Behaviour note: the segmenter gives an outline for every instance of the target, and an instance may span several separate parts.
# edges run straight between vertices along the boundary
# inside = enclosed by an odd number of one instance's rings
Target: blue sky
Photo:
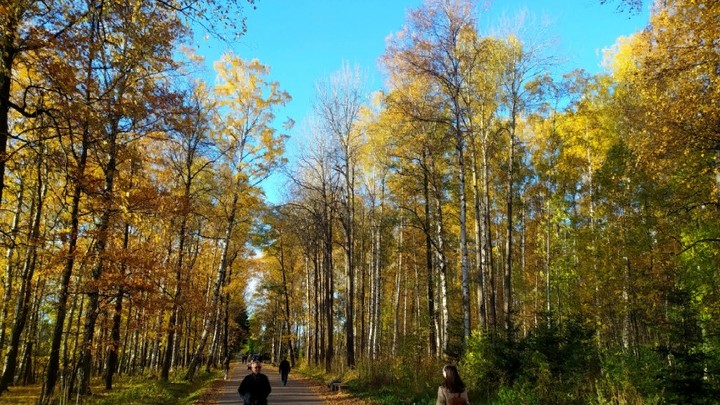
[[[281,87],[290,93],[293,99],[286,107],[275,114],[281,122],[288,116],[297,122],[288,145],[290,159],[303,148],[298,142],[303,121],[311,114],[315,84],[340,69],[344,60],[352,66],[358,65],[368,76],[368,91],[382,89],[383,81],[377,60],[384,53],[386,36],[401,30],[406,20],[406,11],[422,6],[423,0],[256,0],[256,9],[245,8],[248,33],[233,44],[222,44],[211,39],[199,40],[199,54],[205,57],[209,70],[222,52],[230,50],[246,60],[256,58],[271,68],[270,79],[279,82]],[[616,7],[620,0],[601,6],[599,0],[479,0],[480,7],[479,16],[481,33],[491,33],[505,17],[512,18],[525,10],[536,22],[549,21],[549,35],[557,40],[556,54],[566,61],[560,68],[563,73],[580,67],[594,74],[601,71],[602,49],[612,46],[618,37],[632,34],[647,24],[649,13],[647,9],[636,15],[617,12]],[[264,184],[270,202],[279,202],[283,180],[276,175]]]

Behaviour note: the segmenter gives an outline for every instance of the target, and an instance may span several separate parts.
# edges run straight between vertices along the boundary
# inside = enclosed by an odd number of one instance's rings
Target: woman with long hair
[[[448,364],[443,367],[443,381],[438,390],[436,405],[449,405],[462,404],[469,405],[469,401],[465,386],[459,374],[456,366]]]

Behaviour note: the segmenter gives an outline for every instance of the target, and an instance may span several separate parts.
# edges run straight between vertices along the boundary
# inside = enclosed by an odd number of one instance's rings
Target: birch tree
[[[478,52],[473,42],[477,39],[476,23],[473,14],[475,4],[471,1],[449,0],[434,0],[409,13],[407,24],[403,31],[392,39],[386,52],[388,60],[394,60],[393,69],[430,81],[438,96],[435,116],[425,118],[442,123],[447,126],[448,137],[454,142],[458,188],[459,235],[460,243],[460,266],[463,309],[463,346],[470,333],[469,261],[467,229],[466,162],[468,126],[471,105],[465,104],[463,94],[469,90],[471,76],[477,67]]]
[[[317,99],[315,106],[316,113],[323,131],[332,136],[338,146],[338,163],[336,167],[343,180],[342,214],[341,219],[344,235],[346,293],[345,324],[346,344],[346,360],[349,367],[353,368],[355,364],[355,338],[354,334],[355,320],[355,255],[355,196],[358,147],[363,139],[359,124],[360,112],[365,96],[362,84],[364,80],[358,68],[352,69],[344,63],[341,70],[326,80],[319,83],[316,89]]]
[[[336,156],[328,133],[322,132],[321,127],[316,121],[311,121],[307,134],[311,147],[299,159],[297,171],[292,177],[294,183],[305,197],[303,205],[317,224],[319,240],[317,244],[317,256],[314,261],[315,268],[319,274],[315,279],[318,293],[316,303],[316,318],[318,318],[316,333],[320,335],[317,349],[318,357],[324,361],[325,371],[331,372],[334,355],[334,313],[335,281],[333,265],[334,224],[341,187],[341,180],[337,171],[334,167]]]
[[[539,31],[529,34],[526,25],[530,24],[525,14],[521,14],[513,24],[513,32],[507,35],[501,60],[503,64],[502,75],[500,81],[500,115],[504,121],[503,130],[507,137],[506,182],[505,187],[505,242],[503,270],[503,306],[504,330],[509,337],[513,332],[513,297],[512,284],[514,245],[514,202],[518,177],[518,156],[516,156],[519,140],[518,131],[523,119],[523,114],[532,107],[533,101],[532,84],[552,62],[552,58],[544,53],[547,46],[543,41],[542,32],[543,27],[539,27]]]
[[[224,158],[230,175],[225,228],[221,237],[222,249],[211,299],[210,310],[214,313],[218,305],[228,269],[236,222],[247,218],[238,218],[238,214],[250,212],[241,210],[240,203],[244,200],[245,209],[252,204],[253,189],[284,161],[281,155],[287,135],[278,134],[274,126],[274,109],[290,101],[290,96],[280,88],[277,82],[266,81],[265,77],[269,74],[269,68],[257,60],[247,61],[231,54],[226,54],[215,66],[218,73],[219,82],[215,89],[220,108],[224,110],[222,120],[216,124],[218,138],[216,142],[220,152]],[[202,357],[208,337],[216,325],[212,322],[208,322],[203,329],[192,360],[188,368],[185,379],[191,380]]]

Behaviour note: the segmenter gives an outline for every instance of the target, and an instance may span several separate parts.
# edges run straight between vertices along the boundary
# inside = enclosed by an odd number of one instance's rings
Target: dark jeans
[[[281,378],[283,385],[285,385],[287,384],[288,376],[289,373],[283,373],[285,372],[281,373]]]

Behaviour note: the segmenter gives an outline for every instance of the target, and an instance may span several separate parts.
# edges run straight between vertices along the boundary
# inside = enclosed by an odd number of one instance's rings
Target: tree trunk
[[[64,266],[58,293],[58,300],[56,312],[56,321],[54,326],[49,360],[44,388],[41,398],[41,403],[47,404],[52,396],[58,378],[60,349],[67,310],[67,300],[70,293],[70,282],[75,261],[79,229],[79,211],[83,180],[88,156],[89,130],[87,126],[83,127],[81,149],[75,176],[70,213],[70,231],[68,237],[68,251]]]
[[[505,257],[503,283],[503,294],[504,328],[508,337],[512,337],[513,332],[512,313],[513,312],[512,295],[512,269],[513,263],[512,259],[513,247],[513,204],[514,182],[514,164],[515,158],[514,153],[515,147],[515,120],[516,114],[515,107],[515,103],[513,103],[511,119],[509,146],[508,157],[508,175],[506,193],[506,212],[507,216],[505,248]]]
[[[11,299],[11,295],[13,288],[14,271],[17,264],[15,258],[20,219],[24,202],[24,194],[25,182],[20,182],[19,187],[16,210],[13,216],[13,224],[10,233],[10,242],[5,256],[6,260],[5,272],[3,278],[3,293],[0,314],[0,355],[5,346],[6,332],[6,325],[9,306]]]
[[[550,273],[551,269],[551,235],[552,226],[551,215],[552,215],[550,203],[550,198],[548,195],[547,206],[547,217],[545,245],[545,297],[546,305],[545,309],[547,313],[546,315],[548,324],[549,325],[551,317],[551,277]]]
[[[22,385],[30,385],[36,383],[35,373],[36,367],[35,345],[40,343],[40,337],[38,331],[38,324],[40,313],[40,306],[45,294],[45,288],[46,282],[45,278],[41,278],[38,282],[35,290],[33,302],[30,312],[30,325],[26,337],[27,342],[23,356],[23,359],[19,374]],[[44,268],[42,262],[37,268]]]
[[[444,229],[442,203],[440,194],[440,190],[436,188],[435,192],[436,214],[436,219],[437,257],[439,269],[440,295],[442,319],[441,317],[442,325],[439,336],[440,342],[439,347],[441,347],[444,355],[448,355],[448,342],[449,318],[448,295],[447,272],[447,259],[444,250]]]
[[[367,353],[367,347],[368,343],[367,338],[367,330],[368,326],[367,319],[367,300],[366,300],[368,284],[369,279],[365,276],[366,272],[357,271],[360,275],[360,289],[359,293],[360,329],[359,337],[360,335],[359,352],[362,353]],[[367,249],[366,242],[367,244],[367,238],[361,238],[361,244],[359,248],[359,252],[365,252]]]
[[[288,336],[292,335],[291,334],[290,311],[289,296],[287,284],[286,269],[285,265],[284,252],[284,248],[281,236],[280,245],[280,258],[282,278],[282,287],[284,302],[284,311],[285,325],[288,332]],[[295,357],[292,339],[289,336],[288,341],[288,345],[290,353],[290,361],[294,363]],[[293,271],[292,267],[290,270]]]
[[[124,289],[121,284],[118,289],[112,321],[111,332],[111,339],[107,363],[105,381],[105,386],[106,390],[112,390],[112,379],[118,368],[118,354],[120,346],[120,330],[124,293]],[[129,235],[130,225],[126,222],[123,237],[123,250],[127,253],[129,244]],[[124,259],[121,265],[121,274],[124,278],[127,265]]]
[[[28,242],[29,246],[23,266],[20,286],[18,291],[13,324],[11,332],[8,350],[5,356],[4,367],[0,383],[0,395],[8,390],[14,379],[17,363],[21,335],[26,325],[32,295],[32,280],[36,266],[38,246],[42,243],[40,236],[40,227],[42,220],[43,208],[46,190],[43,174],[41,157],[38,157],[37,176],[37,191],[30,211],[33,219]]]
[[[185,237],[187,225],[187,215],[184,211],[178,237],[179,242],[178,251],[178,257],[175,272],[175,290],[173,294],[172,306],[168,323],[165,351],[166,355],[163,362],[161,372],[161,378],[164,382],[169,380],[169,373],[172,363],[173,355],[175,347],[175,332],[182,294],[182,274],[185,246]],[[186,182],[184,200],[186,203],[189,201],[190,185]]]
[[[394,358],[397,354],[398,345],[400,330],[400,320],[401,312],[400,308],[401,304],[400,296],[402,277],[403,256],[402,252],[403,246],[403,221],[401,220],[397,245],[397,253],[398,259],[395,278],[394,298],[394,302],[393,333],[391,352]]]
[[[425,259],[427,275],[427,297],[429,328],[429,341],[430,355],[435,359],[439,346],[437,340],[439,335],[437,325],[438,327],[437,313],[435,307],[435,301],[433,269],[433,250],[431,226],[431,203],[429,177],[427,167],[423,171],[424,212],[425,211],[424,223],[425,243]],[[427,152],[423,151],[423,159],[425,160],[427,156]]]
[[[322,332],[321,321],[322,298],[321,291],[321,277],[320,268],[321,244],[317,243],[314,247],[313,252],[313,300],[314,304],[313,309],[313,325],[314,329],[313,350],[313,364],[317,366],[320,360],[319,356],[321,347],[320,340]]]
[[[492,234],[490,204],[490,172],[488,155],[487,134],[483,134],[482,158],[483,204],[483,219],[485,232],[486,236],[483,248],[485,252],[484,272],[487,276],[489,286],[488,287],[489,292],[488,301],[488,321],[493,330],[497,330],[497,285],[496,281],[494,259],[492,249],[492,245],[493,239]]]
[[[354,244],[354,206],[355,202],[354,187],[354,168],[351,162],[350,152],[346,150],[345,165],[345,186],[346,190],[345,215],[344,224],[345,229],[346,277],[346,288],[347,292],[346,307],[346,358],[348,367],[352,369],[355,365],[355,353],[354,349],[355,343],[354,332],[355,268],[354,257],[355,253]]]
[[[486,286],[484,274],[485,255],[486,251],[484,247],[485,240],[484,224],[480,200],[481,194],[479,182],[477,151],[476,145],[473,145],[472,152],[472,183],[474,194],[474,210],[475,216],[474,229],[476,246],[475,253],[475,269],[477,276],[478,283],[477,292],[477,297],[479,321],[481,330],[487,331],[487,309],[485,304],[486,300]]]
[[[95,263],[91,272],[92,281],[89,283],[88,306],[83,335],[83,348],[80,385],[79,387],[81,394],[86,395],[91,394],[90,383],[92,368],[95,325],[98,315],[100,300],[100,293],[97,285],[104,270],[105,264],[105,255],[108,242],[113,201],[115,177],[117,168],[117,137],[119,129],[119,117],[114,117],[111,121],[112,127],[109,131],[107,140],[108,146],[108,160],[105,166],[105,185],[102,197],[104,208],[97,230],[97,236],[93,251]],[[122,94],[122,90],[118,91]]]
[[[229,350],[229,311],[230,295],[229,290],[226,290],[223,303],[222,339],[221,344],[222,364],[226,380],[228,377],[229,369],[229,365],[231,354]],[[232,266],[229,267],[226,283],[226,287],[229,285],[232,278]]]
[[[235,225],[235,220],[238,198],[239,200],[238,191],[234,191],[233,197],[224,237],[224,243],[216,281],[214,287],[210,307],[212,312],[210,315],[209,320],[204,327],[200,339],[193,356],[184,379],[191,381],[201,360],[211,329],[215,327],[213,320],[215,319],[216,308],[220,299],[221,290],[224,285],[226,272],[228,265],[229,251],[233,229]]]
[[[332,372],[332,362],[334,355],[334,327],[333,323],[334,315],[334,285],[332,252],[333,248],[332,211],[326,198],[324,205],[324,235],[325,237],[323,247],[324,282],[325,302],[324,308],[325,312],[326,334],[326,339],[327,345],[325,349],[325,372]]]
[[[464,135],[459,128],[461,118],[458,116],[456,119],[456,149],[458,169],[459,215],[460,237],[461,263],[461,279],[463,323],[463,327],[462,346],[465,347],[470,334],[470,308],[469,285],[469,261],[467,243],[467,206],[465,186],[465,177],[466,173],[465,162],[465,146]]]
[[[622,299],[623,309],[622,332],[622,341],[624,350],[629,350],[630,346],[631,326],[631,310],[630,295],[629,291],[630,287],[630,261],[628,257],[624,257],[623,276]]]
[[[7,158],[7,143],[10,137],[9,128],[10,94],[13,70],[13,63],[18,51],[15,47],[15,42],[17,38],[17,31],[20,24],[18,14],[10,12],[6,18],[6,23],[2,28],[3,34],[0,38],[0,207],[1,207],[5,182],[4,177]],[[22,11],[21,7],[11,7],[18,13]]]
[[[305,316],[307,329],[305,333],[305,363],[309,365],[312,364],[311,362],[313,351],[313,333],[309,332],[314,329],[315,320],[313,316],[313,307],[312,303],[314,303],[313,296],[315,294],[311,294],[311,289],[313,285],[313,279],[311,271],[309,252],[305,252],[303,260],[304,261],[305,279],[305,297],[307,304]]]

